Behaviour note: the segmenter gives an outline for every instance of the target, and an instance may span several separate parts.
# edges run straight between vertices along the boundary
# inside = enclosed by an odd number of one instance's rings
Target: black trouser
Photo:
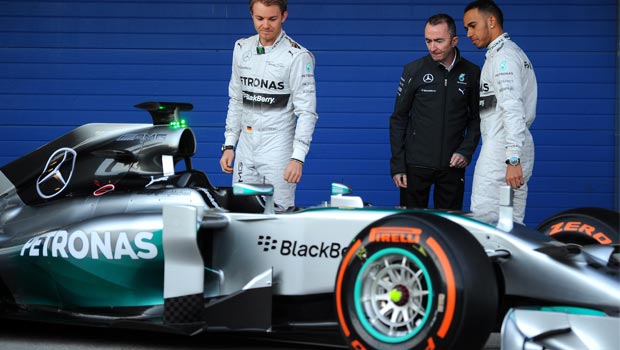
[[[427,208],[430,194],[431,186],[434,185],[434,194],[433,198],[434,208],[439,209],[446,209],[461,210],[464,196],[464,186],[465,168],[455,168],[437,169],[413,166],[407,166],[407,189],[400,195],[405,197],[400,200],[408,207],[413,208]]]

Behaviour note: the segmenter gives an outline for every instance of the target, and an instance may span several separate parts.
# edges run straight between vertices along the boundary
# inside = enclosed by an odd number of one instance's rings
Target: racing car
[[[620,344],[619,213],[610,209],[584,208],[566,211],[553,216],[534,229],[512,222],[511,188],[502,188],[498,223],[479,222],[472,213],[440,210],[374,207],[353,195],[347,185],[332,183],[331,196],[324,204],[276,214],[270,184],[237,183],[226,187],[214,186],[204,172],[193,168],[191,160],[196,151],[196,137],[181,115],[194,108],[189,103],[145,102],[135,106],[150,113],[152,124],[85,124],[0,168],[0,317],[75,324],[144,329],[192,335],[203,332],[249,332],[275,336],[297,332],[337,334],[341,345],[356,349],[481,349],[491,332],[501,330],[502,349],[620,349]]]

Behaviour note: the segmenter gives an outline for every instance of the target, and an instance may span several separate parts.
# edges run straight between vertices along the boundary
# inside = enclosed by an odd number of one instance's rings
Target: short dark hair
[[[438,25],[445,22],[448,28],[448,31],[451,37],[452,38],[456,36],[456,27],[454,19],[449,15],[447,14],[442,13],[440,14],[436,14],[432,16],[427,20],[426,24],[432,25],[433,26]]]
[[[270,6],[275,5],[279,6],[282,13],[286,12],[287,10],[287,0],[250,0],[249,3],[250,12],[252,13],[253,9],[253,5],[258,2],[259,2],[266,6]]]
[[[503,28],[503,14],[501,10],[497,4],[492,0],[477,0],[472,2],[467,5],[464,11],[465,13],[473,9],[477,9],[481,12],[487,15],[491,14],[495,17],[500,26]]]

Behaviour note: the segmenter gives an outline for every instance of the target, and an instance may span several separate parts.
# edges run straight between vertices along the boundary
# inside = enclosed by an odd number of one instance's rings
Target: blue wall
[[[133,109],[135,103],[150,100],[193,102],[195,110],[186,116],[198,135],[198,151],[193,165],[207,172],[215,185],[228,185],[231,177],[221,174],[218,163],[223,134],[232,47],[236,38],[254,34],[246,0],[186,1],[128,1],[112,0],[90,1],[0,1],[0,166],[81,124],[93,122],[149,122],[147,114]],[[402,65],[427,53],[422,34],[426,17],[441,11],[455,16],[461,38],[459,46],[468,59],[482,65],[485,51],[475,49],[462,30],[462,13],[467,0],[291,0],[285,31],[316,55],[319,121],[298,193],[298,206],[313,205],[327,199],[331,181],[345,182],[373,205],[397,205],[398,195],[389,175],[388,122]],[[538,115],[533,127],[537,155],[525,222],[533,225],[561,209],[580,206],[617,207],[616,157],[618,6],[616,0],[499,0],[505,15],[505,29],[532,59],[539,81]],[[468,171],[465,209],[468,209],[473,165]]]

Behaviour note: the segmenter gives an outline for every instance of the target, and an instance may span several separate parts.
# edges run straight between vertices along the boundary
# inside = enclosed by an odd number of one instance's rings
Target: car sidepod
[[[163,207],[163,216],[164,228],[163,232],[164,260],[164,325],[190,334],[196,333],[208,328],[214,330],[270,330],[271,324],[273,274],[271,267],[249,280],[240,288],[226,295],[220,293],[224,277],[223,272],[209,269],[205,264],[203,253],[198,245],[197,234],[208,234],[228,226],[230,221],[224,213],[212,212],[199,213],[194,206],[171,205]]]

